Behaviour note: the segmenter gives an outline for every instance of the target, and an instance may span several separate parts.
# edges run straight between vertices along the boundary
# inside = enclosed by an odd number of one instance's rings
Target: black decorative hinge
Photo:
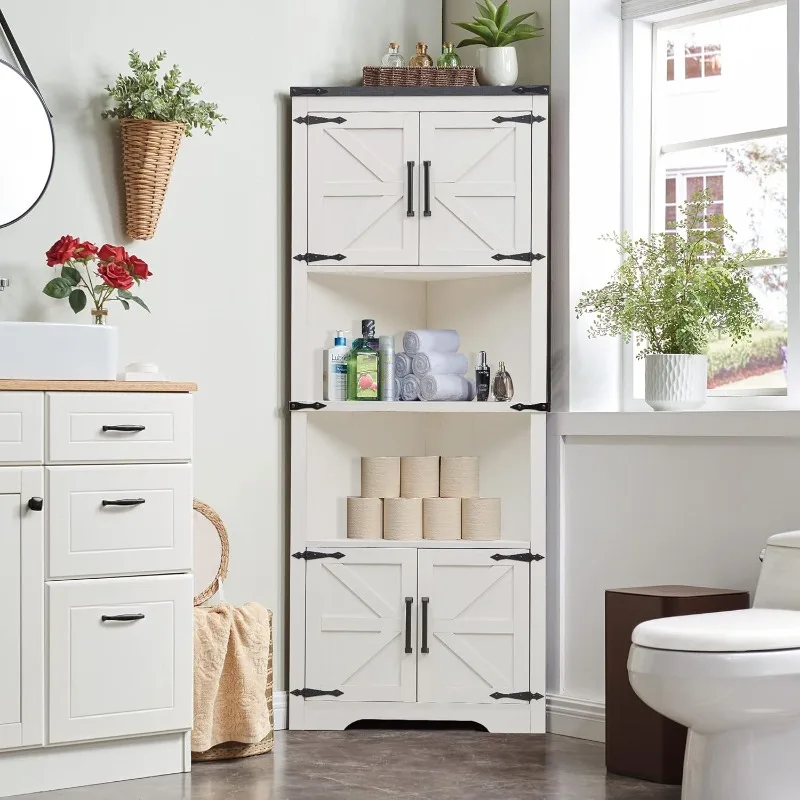
[[[290,692],[292,695],[306,699],[314,697],[327,696],[339,697],[344,694],[342,691],[337,689],[332,691],[304,688],[302,689],[297,689]]]
[[[543,403],[529,404],[517,403],[509,407],[515,411],[527,411],[550,412],[550,403]]]
[[[329,123],[341,124],[346,122],[346,118],[339,116],[334,118],[330,118],[311,115],[307,115],[304,117],[299,117],[294,119],[294,123],[310,125],[321,124],[331,122]]]
[[[318,96],[328,94],[328,89],[321,87],[292,87],[291,92],[292,96]]]
[[[314,253],[306,253],[304,254],[299,254],[293,257],[296,261],[306,261],[307,263],[311,263],[320,261],[329,260],[341,261],[346,259],[346,256],[340,253],[330,255]]]
[[[301,551],[293,554],[293,557],[297,559],[312,560],[324,559],[326,558],[341,559],[345,557],[345,554],[340,552],[330,553],[325,553],[307,550],[305,551]]]
[[[296,401],[290,401],[289,406],[290,411],[294,411],[310,409],[315,410],[320,410],[325,408],[326,404],[319,402],[307,403]]]
[[[509,260],[514,260],[531,262],[545,259],[544,255],[539,253],[527,252],[528,253],[506,254],[502,254],[498,253],[492,256],[492,259],[496,261]]]
[[[544,117],[537,115],[535,116],[531,113],[527,113],[522,115],[510,117],[498,116],[493,118],[493,122],[498,123],[511,122],[515,123],[530,124],[546,121]]]
[[[522,553],[517,553],[508,555],[497,553],[490,557],[494,561],[509,560],[531,563],[530,562],[543,560],[544,556],[527,552]]]
[[[531,693],[530,691],[518,692],[507,693],[495,692],[489,695],[492,699],[512,699],[530,702],[533,700],[538,700],[543,699],[543,695],[539,693]]]

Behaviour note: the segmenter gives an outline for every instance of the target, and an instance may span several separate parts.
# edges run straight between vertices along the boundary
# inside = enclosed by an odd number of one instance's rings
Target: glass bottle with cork
[[[433,67],[433,61],[430,55],[427,54],[428,45],[420,41],[417,45],[416,53],[409,61],[408,67],[417,68]]]
[[[379,365],[378,340],[375,336],[375,320],[365,318],[362,322],[362,336],[354,341],[348,359],[348,389],[347,400],[352,401],[370,401],[379,399]]]
[[[457,68],[462,66],[462,62],[460,57],[455,51],[455,45],[451,42],[447,41],[443,43],[442,52],[437,61],[437,67],[442,68]]]
[[[385,68],[405,68],[405,59],[399,51],[399,45],[395,42],[391,42],[387,53],[382,57],[381,66]]]

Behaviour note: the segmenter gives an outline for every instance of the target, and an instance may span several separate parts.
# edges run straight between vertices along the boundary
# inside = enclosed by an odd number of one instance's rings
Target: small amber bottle
[[[433,67],[433,59],[427,54],[428,47],[426,43],[420,42],[417,45],[416,53],[409,61],[409,67]]]

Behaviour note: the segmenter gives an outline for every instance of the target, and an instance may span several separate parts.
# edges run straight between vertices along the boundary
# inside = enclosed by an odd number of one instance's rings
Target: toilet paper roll
[[[439,478],[440,460],[438,456],[426,456],[424,457],[402,457],[400,469],[400,496],[408,498],[439,497]]]
[[[463,540],[482,541],[499,540],[501,536],[501,500],[497,498],[475,498],[462,498],[462,536]]]
[[[423,503],[423,538],[429,540],[456,540],[461,538],[461,498],[424,498]]]
[[[440,471],[440,497],[452,498],[478,497],[480,495],[479,484],[480,461],[479,457],[442,457]]]
[[[400,497],[400,457],[361,457],[361,496],[375,498]]]
[[[381,539],[383,528],[383,500],[376,498],[347,497],[347,539]]]
[[[417,540],[422,539],[422,498],[388,498],[384,501],[384,539],[391,540]]]

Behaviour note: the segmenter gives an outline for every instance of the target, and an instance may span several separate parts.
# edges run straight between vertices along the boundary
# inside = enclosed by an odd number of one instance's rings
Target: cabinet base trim
[[[189,733],[171,734],[67,746],[52,747],[0,753],[0,797],[72,788],[190,771],[191,763],[186,757],[184,742]]]
[[[360,720],[396,720],[473,722],[483,725],[489,732],[506,733],[544,733],[543,714],[532,715],[530,705],[526,703],[498,703],[494,704],[444,703],[359,702],[349,703],[338,701],[313,700],[304,702],[304,730],[342,730]],[[290,712],[289,729],[298,729]],[[541,716],[541,725],[534,723]]]

